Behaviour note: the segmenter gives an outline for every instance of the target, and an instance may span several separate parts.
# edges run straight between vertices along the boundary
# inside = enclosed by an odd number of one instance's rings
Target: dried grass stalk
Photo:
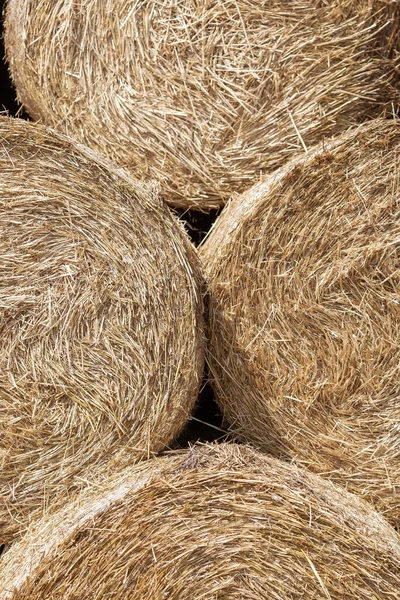
[[[126,471],[113,481],[86,492],[58,513],[52,511],[3,557],[0,567],[0,600],[75,600],[111,598],[115,600],[205,600],[318,599],[345,600],[396,599],[400,588],[400,538],[388,524],[364,502],[316,476],[293,466],[236,445],[200,447],[153,460]]]
[[[400,122],[378,120],[362,126],[309,153],[304,159],[294,161],[241,196],[226,208],[202,249],[202,255],[211,293],[209,361],[218,402],[231,426],[238,436],[277,456],[289,458],[367,498],[395,524],[400,525],[400,129]]]
[[[257,181],[260,175],[281,166],[287,159],[326,137],[399,105],[400,65],[400,8],[398,0],[290,0],[217,0],[86,0],[80,3],[69,0],[8,0],[5,40],[9,65],[21,101],[32,116],[73,135],[134,172],[135,176],[160,180],[165,200],[178,207],[214,208]]]
[[[26,527],[28,521],[81,485],[101,463],[124,464],[164,449],[183,426],[197,395],[203,366],[204,346],[201,283],[197,258],[184,233],[165,205],[95,154],[44,127],[23,121],[1,118],[0,129],[0,544],[11,540]]]

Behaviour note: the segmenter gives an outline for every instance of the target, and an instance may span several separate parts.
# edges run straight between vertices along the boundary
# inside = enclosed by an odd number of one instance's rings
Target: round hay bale
[[[20,100],[33,117],[58,128],[103,153],[138,176],[161,181],[164,199],[174,206],[207,209],[218,207],[236,192],[244,191],[263,174],[278,167],[294,154],[354,124],[399,105],[400,66],[400,3],[383,0],[291,0],[289,10],[286,0],[210,0],[206,1],[110,0],[8,0],[5,41],[10,69]]]
[[[0,599],[5,600],[61,600],[106,598],[151,600],[165,598],[169,600],[260,599],[272,598],[394,599],[400,588],[400,538],[382,518],[358,498],[303,470],[237,445],[223,445],[219,447],[201,447],[153,460],[125,472],[116,480],[77,499],[57,514],[52,512],[6,554],[0,567]]]
[[[117,170],[95,154],[44,127],[23,121],[1,118],[0,129],[0,544],[8,542],[25,529],[29,520],[93,477],[97,466],[107,462],[112,467],[146,457],[165,448],[178,433],[188,417],[197,396],[203,368],[204,352],[202,285],[197,257],[180,225],[161,201],[143,190],[121,170]]]
[[[240,437],[277,456],[291,459],[367,498],[395,524],[400,525],[400,186],[400,122],[378,120],[362,126],[309,153],[304,159],[295,160],[248,191],[226,208],[202,249],[202,257],[210,288],[210,339],[208,359],[218,402],[233,431]]]

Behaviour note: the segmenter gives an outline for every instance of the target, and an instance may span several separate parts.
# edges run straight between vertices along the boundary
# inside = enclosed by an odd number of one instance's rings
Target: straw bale
[[[174,206],[207,209],[218,207],[234,193],[244,191],[264,174],[282,165],[291,156],[361,121],[398,108],[400,77],[400,6],[398,0],[238,0],[88,0],[8,0],[5,40],[10,71],[18,92],[18,98],[33,117],[71,134],[141,177],[161,181],[164,199]]]
[[[367,498],[395,524],[400,524],[400,122],[378,119],[349,132],[293,161],[249,190],[226,207],[200,252],[210,289],[210,339],[208,359],[218,403],[236,435],[277,456],[291,459]]]
[[[127,470],[111,481],[85,492],[58,513],[52,511],[4,556],[0,569],[0,600],[75,600],[111,598],[115,600],[200,600],[330,599],[335,600],[396,599],[400,588],[400,538],[388,524],[363,501],[315,475],[244,447],[226,444],[193,448],[150,461]]]
[[[127,175],[82,146],[39,125],[20,120],[0,118],[0,544],[8,542],[25,529],[29,520],[86,482],[105,460],[113,468],[163,450],[181,430],[197,397],[204,359],[202,284],[197,257],[182,228],[155,194],[143,190]]]

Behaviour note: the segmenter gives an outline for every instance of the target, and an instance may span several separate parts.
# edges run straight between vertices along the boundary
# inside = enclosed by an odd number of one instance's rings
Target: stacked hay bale
[[[233,430],[240,437],[277,456],[291,459],[367,498],[396,525],[400,526],[400,261],[400,122],[376,120],[346,134],[292,162],[238,198],[223,212],[201,252],[210,287],[210,341],[208,358],[218,402]]]
[[[155,195],[144,191],[124,173],[80,145],[41,126],[23,121],[1,118],[0,127],[0,546],[24,531],[30,519],[65,500],[69,493],[85,485],[86,477],[95,478],[98,466],[104,472],[163,450],[179,432],[194,406],[203,369],[204,349],[202,282],[197,257],[179,224]]]
[[[67,0],[8,0],[5,41],[10,69],[21,102],[33,117],[71,134],[134,172],[135,176],[160,180],[165,200],[178,207],[215,208],[256,182],[260,175],[282,165],[286,160],[328,136],[342,132],[351,125],[398,107],[400,18],[400,3],[386,0],[294,0],[289,7],[284,0],[213,0],[205,2],[143,1],[86,0],[78,3]]]
[[[0,600],[57,600],[106,598],[151,600],[165,598],[171,600],[297,598],[329,598],[333,600],[395,599],[400,588],[400,539],[381,517],[362,501],[315,476],[295,467],[236,445],[222,445],[218,447],[206,446],[149,461],[125,472],[99,489],[87,491],[57,514],[50,514],[7,553],[0,569]]]
[[[0,558],[0,600],[124,598],[187,600],[291,598],[396,599],[400,585],[400,538],[382,516],[348,490],[366,498],[396,526],[400,526],[400,407],[399,402],[400,324],[400,122],[379,119],[342,133],[361,121],[394,112],[400,107],[400,2],[388,0],[282,0],[136,1],[8,0],[5,46],[20,101],[34,118],[60,130],[60,135],[38,125],[0,118],[0,545],[14,542]],[[162,198],[175,207],[211,210],[235,196],[201,250],[210,289],[210,332],[209,363],[218,402],[235,436],[275,456],[234,445],[204,446],[152,459],[175,439],[193,409],[204,365],[203,283],[197,254],[151,184],[140,187],[121,166],[143,179],[161,182]],[[116,167],[79,142],[115,160]],[[280,169],[250,189],[262,175]],[[337,138],[314,147],[333,133]]]

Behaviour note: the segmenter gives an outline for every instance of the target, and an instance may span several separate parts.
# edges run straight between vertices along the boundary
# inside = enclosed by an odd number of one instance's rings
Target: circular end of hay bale
[[[117,480],[82,496],[58,513],[52,513],[6,554],[0,567],[1,600],[37,600],[47,597],[57,600],[104,598],[152,600],[158,598],[186,600],[292,598],[368,599],[372,596],[389,599],[396,595],[400,584],[400,539],[393,529],[364,502],[316,476],[277,460],[236,445],[197,448],[150,461],[120,475]]]
[[[68,0],[8,0],[5,41],[10,69],[21,102],[33,117],[58,128],[103,153],[138,176],[161,181],[164,199],[174,206],[207,210],[221,205],[235,192],[242,192],[259,179],[260,175],[280,166],[293,155],[354,124],[398,107],[400,10],[397,2],[361,0],[301,1],[291,2],[290,12],[284,0],[260,4],[257,0],[190,2],[127,1],[97,0],[74,2]]]
[[[218,402],[233,430],[242,438],[275,455],[290,458],[366,497],[394,523],[399,525],[400,356],[400,184],[400,122],[378,120],[360,127],[293,162],[251,189],[226,208],[201,251],[210,287],[210,332],[209,361]]]
[[[0,543],[7,542],[25,528],[31,514],[41,513],[93,475],[99,463],[124,464],[163,450],[179,432],[190,413],[198,393],[204,362],[203,292],[198,259],[183,230],[163,203],[143,190],[125,174],[85,148],[41,126],[23,121],[1,118],[0,127]]]

